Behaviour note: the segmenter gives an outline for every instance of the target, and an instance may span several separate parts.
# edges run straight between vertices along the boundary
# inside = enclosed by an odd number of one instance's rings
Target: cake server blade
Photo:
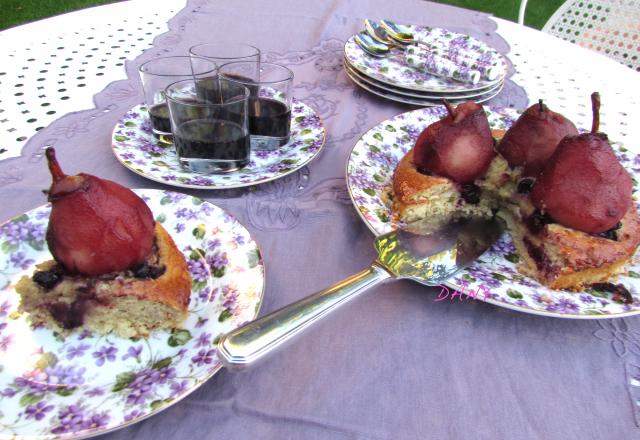
[[[218,341],[217,356],[225,366],[232,369],[240,369],[250,366],[315,322],[370,288],[385,281],[405,278],[430,286],[439,285],[474,261],[498,239],[502,232],[502,225],[496,220],[473,219],[452,222],[428,234],[417,234],[401,229],[376,237],[374,244],[379,256],[368,268],[329,287],[227,333]]]

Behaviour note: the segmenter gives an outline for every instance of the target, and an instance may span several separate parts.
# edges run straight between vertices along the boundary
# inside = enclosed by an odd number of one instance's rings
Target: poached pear
[[[532,187],[531,200],[536,207],[548,215],[556,222],[568,227],[589,233],[602,233],[615,227],[632,204],[632,178],[619,162],[605,134],[599,132],[599,95],[595,92],[592,96],[593,122],[591,132],[565,137],[561,142]]]
[[[498,145],[497,149],[512,167],[522,166],[525,176],[536,177],[544,167],[547,161],[554,152],[560,141],[567,135],[578,136],[578,131],[573,123],[562,115],[552,111],[541,100],[536,104],[532,105],[523,113],[506,133],[502,140]]]
[[[129,269],[143,262],[151,252],[154,242],[154,220],[151,211],[142,199],[129,189],[114,182],[83,173],[73,176],[64,175],[56,158],[54,148],[46,148],[46,156],[53,181],[48,192],[48,198],[52,206],[46,237],[49,248],[55,260],[71,273],[95,276]]]
[[[463,184],[471,183],[485,174],[495,154],[490,127],[485,113],[482,106],[472,101],[465,102],[454,108],[446,101],[444,101],[448,114],[442,119],[433,123],[424,129],[418,138],[414,147],[414,162],[418,168],[422,168],[436,175],[449,178],[458,183]]]

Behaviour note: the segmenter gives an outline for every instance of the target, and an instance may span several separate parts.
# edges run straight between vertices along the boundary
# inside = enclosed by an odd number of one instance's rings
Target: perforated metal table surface
[[[94,107],[92,97],[112,81],[126,77],[124,66],[127,60],[133,59],[151,46],[154,38],[168,29],[166,22],[184,7],[185,1],[160,2],[149,0],[137,0],[118,3],[77,11],[9,29],[0,33],[0,45],[3,49],[0,54],[0,160],[20,155],[21,148],[33,134],[64,114]]]

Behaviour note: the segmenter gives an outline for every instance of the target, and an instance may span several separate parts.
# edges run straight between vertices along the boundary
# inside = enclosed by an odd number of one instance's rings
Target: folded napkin
[[[500,54],[488,47],[480,44],[469,36],[450,33],[444,29],[432,28],[427,28],[428,38],[422,39],[420,45],[410,46],[406,51],[407,62],[414,67],[435,75],[448,77],[460,81],[476,84],[477,71],[480,77],[492,82],[498,78],[502,70],[500,66],[501,60]]]
[[[435,53],[427,49],[416,45],[413,45],[406,48],[405,53],[405,57],[407,64],[417,69],[433,75],[452,79],[457,81],[469,83],[474,85],[478,83],[482,76],[480,71],[455,62],[449,59]]]

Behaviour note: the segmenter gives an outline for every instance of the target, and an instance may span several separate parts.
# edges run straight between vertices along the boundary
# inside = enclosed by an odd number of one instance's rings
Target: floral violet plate
[[[221,335],[256,317],[261,303],[264,287],[264,268],[259,249],[247,230],[234,218],[216,206],[185,194],[154,190],[136,190],[152,210],[157,221],[163,224],[187,259],[193,285],[188,317],[181,328],[170,331],[156,331],[147,339],[125,339],[114,336],[102,336],[86,331],[73,333],[65,338],[45,328],[31,329],[26,314],[17,312],[20,298],[13,288],[23,275],[31,276],[36,264],[52,258],[44,240],[51,206],[44,205],[0,225],[0,425],[3,437],[22,439],[85,438],[126,426],[146,418],[179,401],[200,386],[222,367],[215,354],[215,344]]]
[[[455,100],[476,100],[477,96],[487,95],[503,87],[504,82],[499,82],[486,89],[478,91],[464,92],[457,94],[428,93],[404,89],[392,86],[365,76],[349,65],[348,61],[345,58],[344,65],[345,71],[349,77],[353,79],[375,87],[375,89],[380,89],[402,97],[408,97],[412,99],[416,98],[434,101],[438,101],[440,105],[445,98],[451,102]]]
[[[112,149],[117,159],[127,168],[148,179],[176,187],[204,189],[226,189],[250,186],[274,180],[296,171],[306,165],[318,155],[324,145],[325,137],[325,130],[319,117],[310,106],[294,99],[292,105],[291,142],[275,151],[252,151],[250,163],[244,168],[233,173],[204,175],[184,171],[180,165],[173,145],[159,143],[152,133],[146,107],[139,105],[127,112],[114,128],[112,139]]]
[[[375,80],[394,86],[416,91],[428,92],[455,93],[481,90],[492,86],[504,80],[507,72],[507,64],[503,56],[483,42],[472,37],[439,28],[433,28],[410,25],[406,25],[411,31],[417,40],[427,42],[431,40],[450,41],[456,39],[464,40],[464,44],[481,48],[482,52],[492,53],[499,61],[497,66],[499,73],[497,79],[490,81],[483,78],[475,85],[457,81],[447,78],[435,76],[421,71],[409,65],[405,60],[403,52],[394,50],[384,57],[373,57],[367,54],[355,41],[354,36],[350,37],[344,45],[344,55],[350,65],[361,73]]]
[[[446,283],[450,288],[468,296],[478,292],[477,298],[496,305],[523,312],[547,316],[584,319],[621,317],[640,313],[640,252],[636,254],[626,268],[627,272],[616,281],[622,283],[631,293],[634,299],[632,304],[624,304],[620,298],[609,293],[591,289],[580,292],[552,290],[519,273],[516,268],[519,258],[508,234],[504,234],[494,245],[473,264]],[[441,118],[447,113],[443,106],[415,110],[401,114],[379,124],[366,132],[355,145],[348,160],[346,174],[351,199],[364,222],[376,235],[384,234],[398,227],[393,218],[388,195],[396,165],[413,146],[418,136],[427,125]],[[516,110],[505,108],[485,107],[491,127],[498,129],[508,129],[519,115]],[[632,176],[637,187],[640,180],[640,158],[631,153],[619,144],[612,143],[618,158]]]
[[[397,102],[419,106],[437,106],[442,105],[442,98],[428,99],[417,98],[404,95],[400,95],[365,81],[352,71],[352,70],[345,66],[345,71],[348,77],[357,85],[369,92],[377,96]],[[501,83],[497,89],[493,89],[489,92],[472,97],[460,99],[456,98],[447,98],[451,104],[458,104],[472,99],[475,103],[481,103],[491,99],[501,92],[503,83]]]

